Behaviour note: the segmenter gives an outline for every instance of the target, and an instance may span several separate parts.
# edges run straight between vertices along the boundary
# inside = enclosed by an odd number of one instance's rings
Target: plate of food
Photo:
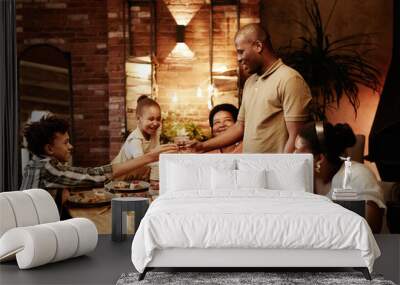
[[[151,184],[145,181],[138,180],[134,180],[130,182],[126,181],[113,181],[105,185],[105,188],[111,191],[118,192],[143,192],[148,191],[150,185]]]
[[[72,207],[95,207],[104,206],[110,204],[112,197],[113,199],[113,194],[112,194],[108,192],[103,189],[95,189],[91,191],[77,192],[73,192],[68,198],[68,204]]]

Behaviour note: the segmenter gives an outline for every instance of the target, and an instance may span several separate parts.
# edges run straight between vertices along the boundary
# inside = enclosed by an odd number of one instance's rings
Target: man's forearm
[[[294,137],[289,137],[285,145],[284,149],[284,153],[293,153],[295,148],[294,145],[295,147],[295,137],[293,138]]]
[[[203,150],[205,151],[209,151],[214,149],[223,147],[234,144],[243,138],[243,134],[244,130],[242,123],[236,123],[236,124],[232,126],[222,134],[219,136],[206,141],[203,144]]]
[[[288,138],[284,147],[284,153],[291,153],[294,151],[295,147],[295,141],[298,134],[301,128],[303,127],[304,123],[305,122],[295,121],[285,121],[288,133]]]

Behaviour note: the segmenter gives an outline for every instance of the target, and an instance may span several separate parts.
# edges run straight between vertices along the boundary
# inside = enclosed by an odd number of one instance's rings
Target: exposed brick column
[[[131,19],[130,28],[130,32],[133,36],[131,37],[130,42],[132,52],[131,56],[139,57],[140,56],[148,56],[151,52],[151,21],[155,20],[151,18],[151,10],[150,5],[142,5],[138,6],[132,6],[130,9]]]
[[[109,120],[109,159],[112,160],[118,153],[121,147],[125,137],[125,89],[125,67],[126,53],[125,38],[128,34],[128,27],[124,26],[128,23],[128,9],[126,0],[107,0],[107,23],[108,27],[107,31],[108,53],[108,61],[107,66],[108,74],[109,112],[108,116]]]

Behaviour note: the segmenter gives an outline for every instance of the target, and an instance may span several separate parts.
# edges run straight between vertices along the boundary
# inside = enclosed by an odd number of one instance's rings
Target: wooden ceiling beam
[[[213,6],[217,6],[232,5],[237,5],[240,0],[211,0]]]
[[[148,6],[150,4],[155,4],[155,0],[127,0],[128,4],[131,6]]]

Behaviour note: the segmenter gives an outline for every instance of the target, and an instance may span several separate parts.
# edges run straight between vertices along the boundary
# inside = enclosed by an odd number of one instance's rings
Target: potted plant
[[[296,21],[304,30],[306,34],[293,41],[287,46],[280,48],[277,52],[283,59],[285,63],[294,68],[302,75],[310,87],[313,98],[312,113],[315,120],[322,120],[326,118],[326,112],[327,108],[337,108],[343,96],[347,97],[354,110],[355,116],[357,116],[357,110],[360,104],[358,96],[358,84],[364,85],[376,92],[380,84],[379,80],[380,74],[379,70],[368,60],[367,55],[375,49],[375,44],[371,41],[372,33],[363,33],[355,34],[332,40],[330,36],[326,31],[331,16],[336,6],[336,2],[330,12],[329,18],[326,24],[324,25],[321,18],[320,9],[316,0],[305,0],[305,7],[306,13],[311,22],[311,27],[302,22]]]
[[[184,135],[189,137],[191,140],[195,139],[199,141],[205,141],[208,137],[199,126],[194,123],[188,119],[183,118],[177,113],[171,111],[163,114],[162,129],[160,139],[162,143],[173,142],[175,137],[180,136],[184,133]]]

